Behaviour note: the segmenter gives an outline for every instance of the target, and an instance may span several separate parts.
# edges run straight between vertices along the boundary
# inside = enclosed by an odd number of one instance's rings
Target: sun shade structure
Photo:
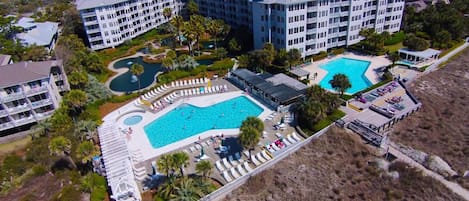
[[[139,189],[135,180],[130,159],[130,155],[127,148],[127,143],[125,137],[121,135],[115,124],[106,123],[98,129],[101,148],[108,184],[111,190],[111,198],[117,201],[140,201],[141,197]]]
[[[408,61],[415,63],[417,63],[425,61],[432,59],[438,59],[438,58],[441,53],[441,51],[430,48],[427,49],[422,51],[414,51],[410,50],[407,48],[402,48],[398,50],[398,52],[400,57]]]
[[[239,86],[243,88],[248,92],[253,94],[260,98],[267,103],[278,110],[287,109],[294,103],[302,99],[306,90],[307,86],[304,84],[282,73],[271,76],[266,76],[258,75],[246,69],[238,69],[230,73],[229,78]],[[265,79],[262,77],[266,77]]]
[[[311,73],[307,71],[300,68],[297,68],[290,71],[290,73],[291,73],[299,79],[308,79],[310,74]]]

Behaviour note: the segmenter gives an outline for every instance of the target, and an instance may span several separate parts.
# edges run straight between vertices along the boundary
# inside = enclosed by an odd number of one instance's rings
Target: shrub
[[[213,64],[209,67],[208,68],[209,71],[224,70],[232,68],[234,64],[234,60],[233,62],[230,58],[225,58],[225,59],[218,61],[214,62],[214,64]]]
[[[33,175],[34,176],[39,176],[44,175],[48,172],[46,168],[44,166],[40,165],[35,165],[35,167],[34,165],[32,169]]]
[[[319,52],[321,53],[312,56],[314,62],[315,61],[321,60],[327,57],[327,52],[323,51]]]
[[[395,33],[390,37],[392,38],[390,38],[384,42],[385,47],[386,46],[390,45],[394,45],[404,41],[405,37],[405,33],[402,31]]]
[[[166,83],[182,78],[187,77],[191,75],[190,72],[178,70],[174,71],[171,71],[167,73],[163,74],[159,76],[158,77],[158,81],[161,83]]]
[[[209,66],[203,65],[199,65],[199,66],[191,70],[190,73],[191,76],[196,76],[203,72],[207,71],[208,67]]]
[[[71,185],[66,185],[68,186],[63,187],[61,191],[54,196],[55,197],[50,200],[57,201],[64,201],[77,200],[81,200],[81,192],[76,189],[75,188],[75,187]]]
[[[163,48],[155,48],[151,47],[150,50],[151,54],[160,54],[165,52],[165,49]]]
[[[334,49],[333,48],[332,53],[335,55],[343,54],[345,52],[345,48],[340,48],[336,49]]]

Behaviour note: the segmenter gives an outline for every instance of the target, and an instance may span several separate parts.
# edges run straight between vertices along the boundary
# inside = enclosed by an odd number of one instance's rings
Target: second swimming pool
[[[144,130],[153,148],[159,148],[209,130],[216,129],[230,129],[239,128],[242,121],[246,119],[249,116],[259,116],[263,111],[263,109],[255,103],[244,96],[240,96],[235,98],[206,107],[198,107],[188,104],[182,104],[150,123],[144,126]]]
[[[372,85],[372,84],[365,75],[366,70],[367,70],[370,63],[369,61],[345,58],[339,58],[328,62],[325,64],[319,66],[328,72],[324,78],[323,78],[319,84],[322,87],[329,90],[334,90],[330,84],[329,81],[333,79],[333,76],[339,73],[345,74],[348,78],[352,86],[352,87],[347,90],[346,89],[346,93],[353,94],[360,91],[365,89]]]

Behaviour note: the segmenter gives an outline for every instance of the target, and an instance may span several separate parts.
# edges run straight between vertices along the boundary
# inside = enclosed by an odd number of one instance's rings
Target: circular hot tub
[[[127,117],[123,122],[125,125],[130,126],[138,124],[141,120],[142,122],[143,117],[139,115],[132,115],[134,116]]]

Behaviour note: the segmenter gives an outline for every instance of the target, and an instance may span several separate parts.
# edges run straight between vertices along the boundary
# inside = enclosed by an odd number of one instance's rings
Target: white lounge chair
[[[296,133],[295,131],[294,133],[293,131],[292,136],[296,141],[301,141],[301,139]]]
[[[271,156],[266,153],[264,149],[262,152],[261,150],[261,154],[265,159],[269,160],[272,159]]]
[[[249,152],[248,150],[244,150],[243,153],[248,159],[250,157]]]
[[[231,164],[231,165],[235,166],[239,164],[238,163],[236,160],[234,160],[232,155],[230,155],[229,154],[228,159]]]
[[[291,135],[287,135],[287,139],[286,137],[287,141],[288,141],[292,144],[296,143],[297,141],[294,139],[293,139]]]
[[[248,163],[249,162],[244,162],[243,164],[245,169],[249,172],[252,172],[253,170]]]
[[[243,176],[247,174],[246,170],[244,170],[244,169],[241,164],[236,167],[236,168],[241,175]]]
[[[258,159],[257,161],[257,159],[254,154],[252,157],[252,160],[251,160],[254,164],[254,165],[258,166],[262,164]]]
[[[222,159],[223,164],[227,169],[232,167],[230,163],[228,162],[226,157]]]
[[[171,87],[175,87],[175,85],[174,81],[172,82],[171,83]]]
[[[233,180],[229,175],[227,171],[224,171],[222,175],[223,175],[224,179],[229,183],[230,182]]]
[[[284,137],[282,141],[286,146],[290,146],[292,144],[285,138]]]
[[[188,149],[193,153],[196,151],[196,150],[194,146],[192,146]]]
[[[220,160],[217,160],[215,164],[216,168],[221,172],[222,172],[226,169],[221,165]]]
[[[255,155],[255,156],[261,163],[265,163],[267,160],[263,157],[262,157],[260,152]]]
[[[239,175],[239,174],[235,169],[233,166],[230,170],[231,175],[236,179],[240,177],[242,175]]]

